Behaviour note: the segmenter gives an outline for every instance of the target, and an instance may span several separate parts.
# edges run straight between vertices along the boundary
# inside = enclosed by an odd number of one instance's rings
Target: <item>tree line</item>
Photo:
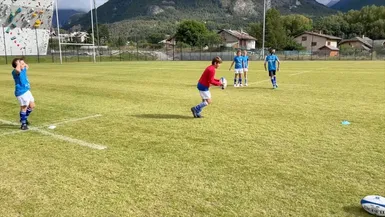
[[[294,41],[294,37],[295,37],[305,31],[312,31],[335,36],[346,39],[358,36],[361,37],[364,35],[374,40],[385,39],[385,6],[373,6],[375,5],[363,7],[360,11],[354,10],[345,13],[339,12],[336,14],[316,19],[312,19],[302,15],[295,14],[282,16],[279,11],[272,9],[267,12],[266,19],[266,47],[275,47],[276,49],[293,50],[298,50],[302,47]],[[250,23],[247,29],[248,33],[257,39],[258,47],[261,47],[263,28],[261,21],[254,23]]]

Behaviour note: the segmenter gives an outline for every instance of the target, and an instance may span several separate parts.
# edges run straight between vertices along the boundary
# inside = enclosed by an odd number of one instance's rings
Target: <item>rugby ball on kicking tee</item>
[[[224,89],[227,87],[227,80],[223,77],[221,77],[220,80],[222,83],[222,84],[221,88]]]
[[[361,204],[364,209],[369,213],[378,216],[385,216],[385,198],[381,196],[375,195],[370,195],[365,197],[361,200]]]

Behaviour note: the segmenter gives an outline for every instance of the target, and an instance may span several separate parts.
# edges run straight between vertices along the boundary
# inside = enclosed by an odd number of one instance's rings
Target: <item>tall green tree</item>
[[[95,27],[94,30],[95,44],[97,44],[100,42],[100,45],[105,45],[109,43],[110,41],[110,33],[107,25],[103,24],[99,24],[98,27],[99,35]],[[89,38],[88,41],[91,42],[92,42],[92,28],[89,28],[87,32],[89,34]],[[100,41],[99,38],[98,37],[100,37]]]
[[[246,29],[246,30],[249,34],[250,35],[257,39],[256,43],[256,47],[258,48],[262,47],[263,33],[263,27],[262,23],[258,22],[256,23],[250,23]]]
[[[283,19],[282,19],[279,11],[275,9],[271,9],[267,11],[266,20],[266,46],[269,47],[277,49],[282,49],[285,47],[286,41],[286,32],[284,28]]]
[[[191,46],[198,46],[204,36],[208,34],[208,31],[204,23],[198,22],[200,21],[190,20],[185,20],[180,23],[177,28],[177,31],[175,35],[177,41],[183,43],[187,44]]]
[[[290,15],[284,16],[282,17],[283,21],[283,24],[286,31],[286,35],[288,36],[292,36],[293,37],[302,33],[305,31],[308,31],[312,29],[313,27],[313,20],[305,16],[297,14],[292,14]]]
[[[165,39],[165,35],[161,33],[155,32],[157,33],[153,33],[147,36],[146,39],[149,43],[153,44],[157,44],[161,41]]]
[[[350,27],[348,22],[343,18],[343,14],[339,12],[339,14],[321,18],[316,24],[315,26],[315,30],[320,31],[322,31],[322,33],[337,36],[343,38],[345,38],[349,36],[349,29]]]
[[[363,8],[359,11],[352,10],[346,13],[340,13],[322,18],[317,21],[314,26],[314,30],[320,30],[327,34],[338,36],[342,38],[347,38],[364,35],[372,39],[381,39],[385,38],[385,7],[383,6],[377,7],[379,6],[367,6]]]
[[[197,45],[200,46],[209,46],[218,45],[222,44],[223,40],[222,39],[216,32],[208,32],[200,36]]]

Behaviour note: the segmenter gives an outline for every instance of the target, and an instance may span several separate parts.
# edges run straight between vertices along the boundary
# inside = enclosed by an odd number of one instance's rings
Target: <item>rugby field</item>
[[[274,91],[261,62],[251,62],[248,87],[235,88],[230,85],[225,91],[215,86],[211,88],[214,103],[205,109],[203,119],[193,119],[189,108],[201,102],[195,84],[209,62],[136,62],[49,64],[31,64],[28,74],[37,106],[30,118],[32,128],[25,133],[18,130],[18,105],[13,93],[14,84],[11,75],[11,67],[5,66],[0,67],[0,216],[233,216],[350,216],[368,216],[360,205],[360,199],[371,194],[385,195],[385,62],[283,62],[278,77],[279,88]],[[230,62],[225,62],[216,74],[218,78],[225,76],[231,85],[233,74],[228,69]],[[351,125],[341,125],[344,120],[350,121]],[[52,124],[57,128],[48,129]]]

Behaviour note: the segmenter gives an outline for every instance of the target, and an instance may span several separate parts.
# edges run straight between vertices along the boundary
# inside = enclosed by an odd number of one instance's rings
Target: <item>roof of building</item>
[[[363,44],[364,46],[370,48],[368,49],[372,48],[372,44],[368,43],[369,42],[364,39],[360,37],[354,37],[354,38],[343,40],[339,43],[340,45],[345,43],[352,42],[359,42]]]
[[[238,31],[225,29],[223,29],[218,32],[218,33],[225,32],[239,39],[248,40],[257,40],[257,39],[251,36],[247,33],[242,31]]]
[[[339,51],[339,48],[327,45],[324,45],[326,46],[322,46],[322,47],[318,49],[320,50],[325,48],[330,50],[333,51]]]
[[[330,40],[341,40],[343,39],[335,36],[318,33],[314,32],[306,31],[294,37],[296,38],[305,34],[308,34],[320,37],[326,38]]]

